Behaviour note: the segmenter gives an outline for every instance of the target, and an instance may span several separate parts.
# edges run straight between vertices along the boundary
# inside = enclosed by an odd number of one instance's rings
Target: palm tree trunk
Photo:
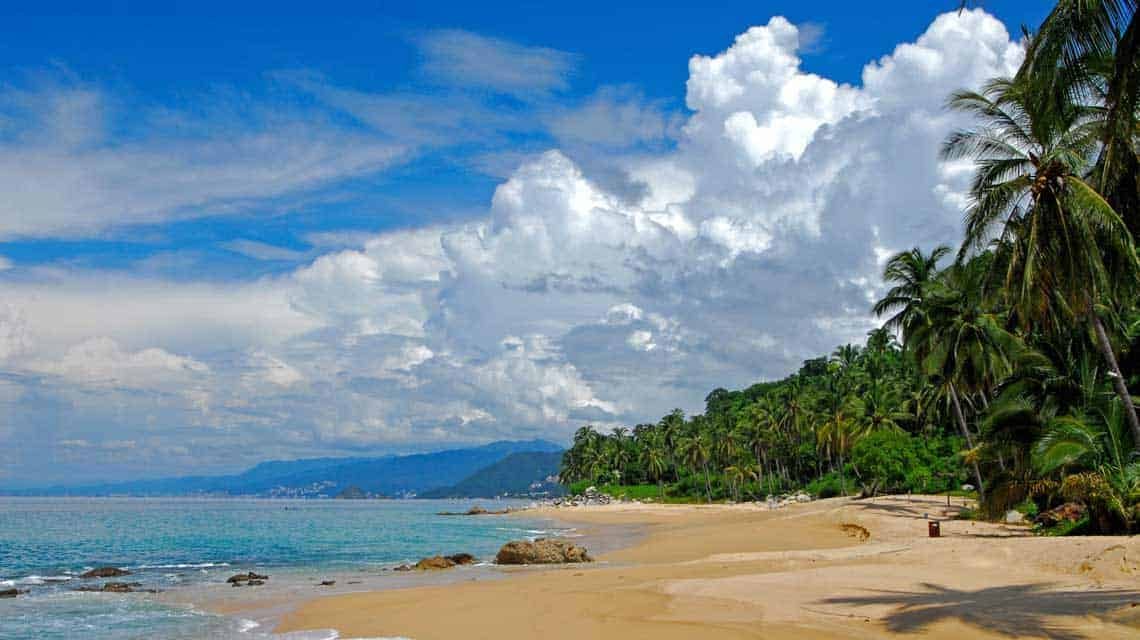
[[[1110,370],[1110,375],[1117,394],[1124,407],[1126,417],[1132,433],[1134,449],[1140,450],[1140,421],[1138,421],[1136,410],[1129,392],[1114,355],[1111,343],[1108,338],[1102,322],[1094,311],[1090,316],[1102,354]]]
[[[973,439],[967,426],[956,389],[953,383],[949,383],[949,388],[955,413],[960,429],[966,440],[968,446],[971,450],[974,448]],[[978,464],[975,460],[972,465],[979,495],[979,501],[984,502],[985,496],[983,483]]]
[[[707,502],[711,504],[711,486],[707,461],[704,465],[704,471],[706,483],[706,490]]]

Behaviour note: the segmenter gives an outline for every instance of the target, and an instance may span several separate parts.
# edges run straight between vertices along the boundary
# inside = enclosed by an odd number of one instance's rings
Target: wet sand
[[[927,517],[952,518],[958,507],[946,508],[946,498],[895,497],[864,501],[831,499],[770,512],[759,506],[617,505],[539,511],[526,514],[553,518],[586,531],[616,526],[644,528],[645,536],[632,546],[604,554],[596,564],[500,570],[512,579],[328,596],[305,601],[283,616],[277,631],[337,628],[342,638],[398,636],[420,640],[470,638],[656,638],[880,638],[884,637],[1117,639],[1140,637],[1140,537],[1046,538],[1029,536],[1023,527],[949,520],[942,522],[943,538],[927,538]]]

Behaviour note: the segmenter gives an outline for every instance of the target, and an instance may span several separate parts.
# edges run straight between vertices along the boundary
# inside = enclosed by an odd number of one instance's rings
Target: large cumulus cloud
[[[485,217],[476,221],[384,233],[353,249],[324,254],[293,273],[232,285],[154,283],[119,275],[42,274],[0,285],[8,306],[0,310],[0,358],[4,359],[9,444],[30,436],[37,401],[64,419],[35,441],[46,451],[82,450],[91,457],[130,446],[137,459],[168,459],[177,465],[210,454],[220,466],[240,464],[239,448],[256,446],[263,455],[297,455],[537,436],[562,440],[584,421],[605,425],[655,419],[673,407],[698,410],[707,391],[785,375],[803,360],[861,336],[874,325],[867,308],[879,291],[882,260],[894,250],[958,240],[963,171],[936,159],[939,142],[956,122],[941,106],[949,91],[1014,71],[1023,52],[999,21],[978,9],[939,16],[919,38],[866,65],[860,85],[844,85],[800,69],[798,27],[779,17],[743,33],[723,53],[693,56],[685,95],[689,113],[671,151],[612,156],[625,189],[565,148],[531,156],[498,187]],[[80,392],[98,381],[104,403]],[[59,312],[86,322],[59,322]],[[100,449],[100,438],[123,446]]]

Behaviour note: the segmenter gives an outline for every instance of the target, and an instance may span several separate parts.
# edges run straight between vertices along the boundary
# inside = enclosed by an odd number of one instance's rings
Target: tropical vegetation
[[[1014,77],[993,79],[976,91],[963,90],[949,97],[948,106],[971,124],[948,134],[942,150],[943,159],[974,164],[960,247],[913,248],[888,258],[884,267],[885,294],[870,310],[884,322],[859,345],[840,345],[832,354],[807,361],[789,377],[736,391],[716,389],[707,396],[703,414],[687,416],[677,409],[657,421],[602,433],[589,425],[579,430],[562,461],[562,479],[607,485],[642,485],[641,494],[659,499],[750,500],[801,488],[823,496],[858,493],[976,490],[981,512],[992,517],[1018,506],[1037,512],[1067,502],[1083,503],[1089,516],[1076,531],[1131,531],[1140,526],[1140,423],[1132,394],[1140,381],[1140,268],[1136,249],[1140,225],[1140,73],[1140,29],[1135,18],[1138,0],[1060,0],[1036,32],[1025,34],[1026,58]]]

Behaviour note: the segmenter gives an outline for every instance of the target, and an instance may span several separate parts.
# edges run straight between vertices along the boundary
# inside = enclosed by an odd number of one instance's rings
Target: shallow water
[[[227,597],[225,579],[235,573],[250,570],[271,574],[270,585],[311,580],[313,576],[368,575],[368,589],[398,576],[382,569],[437,553],[467,552],[488,560],[505,540],[561,533],[540,520],[494,517],[439,517],[435,512],[465,510],[474,501],[344,501],[232,499],[51,498],[0,498],[0,588],[28,589],[31,593],[0,601],[0,639],[141,639],[256,638],[267,634],[246,619],[209,614],[179,600],[177,594],[215,593],[217,598]],[[80,593],[73,589],[83,583],[100,585],[107,580],[80,580],[77,575],[97,565],[131,569],[131,576],[110,580],[141,582],[143,587],[163,590],[164,595]],[[483,501],[486,507],[522,506],[523,502]]]

